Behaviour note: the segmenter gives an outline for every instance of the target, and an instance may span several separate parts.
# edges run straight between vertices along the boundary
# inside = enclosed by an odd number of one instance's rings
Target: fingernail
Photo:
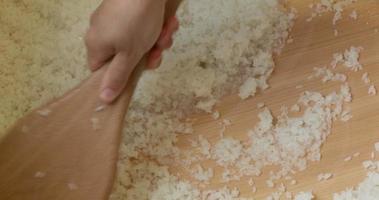
[[[104,101],[108,103],[112,102],[116,96],[116,92],[114,90],[107,88],[103,90],[100,95],[100,98]]]

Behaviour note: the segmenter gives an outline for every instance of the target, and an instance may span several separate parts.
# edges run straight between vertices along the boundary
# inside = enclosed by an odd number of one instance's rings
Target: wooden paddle
[[[99,101],[98,94],[101,80],[106,70],[106,66],[92,74],[90,78],[85,81],[79,86],[58,99],[32,112],[21,119],[11,128],[7,135],[0,143],[0,200],[58,200],[62,199],[77,200],[90,200],[107,199],[111,191],[115,175],[121,131],[125,114],[137,81],[145,65],[144,59],[142,59],[133,74],[123,94],[111,105],[105,106]],[[180,0],[169,0],[166,12],[166,17],[173,16],[180,3]]]

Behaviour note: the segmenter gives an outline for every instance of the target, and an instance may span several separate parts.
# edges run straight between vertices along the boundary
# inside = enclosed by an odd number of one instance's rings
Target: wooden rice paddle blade
[[[143,69],[144,63],[141,61],[131,78],[124,92],[113,104],[101,109],[101,103],[98,97],[100,83],[106,68],[105,67],[93,73],[91,77],[85,81],[78,87],[69,92],[62,97],[32,112],[17,122],[0,143],[0,200],[94,200],[107,199],[111,191],[113,185],[118,157],[118,150],[120,142],[120,135],[125,114],[139,76]],[[167,16],[173,16],[180,1],[173,1],[168,4]]]
[[[31,113],[19,120],[0,143],[0,199],[14,200],[51,199],[104,199],[111,190],[118,155],[119,139],[124,117],[128,103],[133,92],[133,84],[128,84],[127,89],[115,103],[98,112],[94,111],[101,106],[98,94],[101,78],[106,68],[96,72],[78,88],[73,90],[60,99],[45,106]]]

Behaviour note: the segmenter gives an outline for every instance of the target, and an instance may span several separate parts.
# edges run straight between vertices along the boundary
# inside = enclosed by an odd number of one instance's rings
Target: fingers
[[[103,79],[101,87],[100,95],[100,99],[106,103],[110,103],[114,101],[120,94],[123,90],[126,85],[135,65],[136,65],[139,59],[133,59],[125,53],[121,52],[116,55],[113,59]]]
[[[160,64],[162,59],[161,56],[162,58],[163,49],[162,49],[155,47],[150,51],[148,58],[147,59],[147,68],[149,69],[153,69],[157,68]]]
[[[114,56],[115,51],[114,50],[111,46],[107,45],[107,43],[101,40],[101,38],[97,36],[93,30],[89,30],[86,35],[85,42],[87,50],[87,60],[89,68],[93,71],[94,71],[101,67]]]
[[[172,38],[173,34],[177,31],[179,27],[179,23],[176,17],[175,16],[170,18],[169,18],[165,24],[160,36],[156,44],[157,47],[160,48],[165,49],[170,47],[169,43],[171,42],[172,44]]]
[[[175,16],[168,19],[163,28],[159,38],[156,44],[152,50],[150,51],[147,63],[147,68],[152,69],[157,68],[160,64],[162,59],[161,57],[164,50],[169,48],[172,46],[173,42],[172,35],[177,31],[179,27],[179,23],[176,17]]]

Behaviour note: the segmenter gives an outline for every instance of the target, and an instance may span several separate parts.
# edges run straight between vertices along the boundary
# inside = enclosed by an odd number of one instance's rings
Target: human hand
[[[143,56],[148,52],[147,63],[147,68],[156,68],[160,63],[163,50],[172,46],[172,35],[178,29],[179,24],[175,16],[173,16],[164,21],[165,9],[168,0],[104,0],[91,17],[90,27],[86,35],[86,43],[88,58],[88,65],[93,72],[102,67],[108,62],[110,63],[108,68],[103,78],[100,90],[100,97],[105,103],[110,103],[120,95],[127,83],[129,78],[135,67]]]

